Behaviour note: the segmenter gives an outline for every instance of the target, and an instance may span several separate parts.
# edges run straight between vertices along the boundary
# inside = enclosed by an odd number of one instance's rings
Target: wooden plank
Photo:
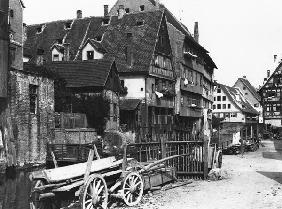
[[[48,182],[57,182],[75,178],[82,176],[85,174],[87,163],[80,163],[72,165],[53,169],[45,170],[44,171],[46,178]],[[96,172],[98,172],[105,169],[110,168],[119,167],[117,166],[121,165],[123,160],[116,161],[115,157],[108,157],[110,158],[106,158],[98,160],[92,161],[92,163],[90,171],[91,173]]]

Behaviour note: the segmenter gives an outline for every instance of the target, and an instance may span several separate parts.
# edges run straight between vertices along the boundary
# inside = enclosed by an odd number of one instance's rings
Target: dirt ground
[[[185,208],[194,209],[246,209],[273,209],[282,208],[282,141],[263,141],[262,144],[264,146],[255,152],[251,152],[245,153],[243,157],[240,155],[223,155],[223,168],[228,174],[226,179],[215,181],[194,181],[188,185],[164,191],[156,191],[145,196],[141,203],[137,208],[162,209],[181,209]]]

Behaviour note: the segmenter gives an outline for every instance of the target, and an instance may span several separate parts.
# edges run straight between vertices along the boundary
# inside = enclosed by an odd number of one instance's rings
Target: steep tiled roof
[[[238,80],[242,82],[249,90],[258,101],[261,101],[261,98],[259,94],[258,94],[256,89],[251,84],[247,79],[243,78],[239,78]]]
[[[217,84],[226,95],[230,101],[231,102],[235,105],[235,107],[245,113],[249,113],[257,115],[259,115],[259,114],[252,106],[243,96],[239,90],[239,89],[232,87],[227,86],[222,84],[218,84],[217,82]],[[239,100],[236,99],[236,95],[239,95]]]
[[[140,99],[124,99],[120,101],[120,109],[123,110],[135,110],[137,108],[141,101]]]
[[[104,87],[106,83],[108,76],[114,61],[112,60],[100,59],[102,60],[80,61],[59,62],[55,62],[48,64],[48,68],[55,72],[58,75],[66,81],[67,85],[66,87],[72,88],[91,87]]]
[[[150,12],[144,12],[129,14],[125,14],[123,18],[120,19],[116,16],[111,16],[109,24],[105,25],[102,24],[104,17],[92,17],[80,19],[59,21],[29,26],[27,28],[27,40],[24,47],[33,55],[31,61],[35,62],[37,49],[44,49],[44,59],[48,62],[52,60],[50,50],[59,38],[65,43],[70,43],[70,60],[81,60],[81,50],[83,46],[88,39],[100,48],[105,49],[108,53],[105,57],[115,57],[116,59],[119,72],[148,72],[153,55],[158,36],[158,32],[164,11],[152,11]],[[133,57],[133,66],[127,66],[126,61],[127,33],[132,33],[133,35],[131,46]],[[65,24],[73,21],[71,29],[65,30]],[[46,25],[41,33],[37,34],[37,28]],[[101,43],[95,41],[98,37],[102,39]],[[137,21],[143,22],[143,25],[136,25]]]
[[[90,30],[96,31],[101,25],[103,17],[89,17],[87,18],[68,20],[63,20],[46,23],[27,26],[27,39],[23,47],[30,52],[32,56],[32,61],[34,62],[36,58],[37,53],[37,49],[44,49],[44,59],[47,61],[51,61],[51,47],[58,41],[56,40],[61,40],[65,43],[70,43],[70,60],[74,60],[80,47],[86,41],[85,36]],[[71,24],[71,29],[66,29],[65,26],[67,23]],[[38,33],[36,29],[43,27],[42,32]]]

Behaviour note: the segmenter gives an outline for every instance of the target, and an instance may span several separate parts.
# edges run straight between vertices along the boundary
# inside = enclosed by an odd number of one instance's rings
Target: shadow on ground
[[[262,154],[263,158],[272,159],[278,160],[282,160],[282,152],[262,152]]]
[[[282,172],[268,172],[262,171],[258,171],[256,172],[268,178],[272,179],[281,184],[282,184]]]

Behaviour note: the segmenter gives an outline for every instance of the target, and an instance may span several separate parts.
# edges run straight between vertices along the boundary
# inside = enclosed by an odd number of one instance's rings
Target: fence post
[[[204,175],[204,179],[207,179],[208,173],[208,152],[209,146],[208,148],[209,140],[208,136],[204,135],[203,150],[203,163],[204,169],[203,167]]]
[[[166,139],[165,134],[162,134],[163,137],[161,137],[161,149],[162,159],[166,158],[166,143],[167,139],[166,141],[165,137]]]

